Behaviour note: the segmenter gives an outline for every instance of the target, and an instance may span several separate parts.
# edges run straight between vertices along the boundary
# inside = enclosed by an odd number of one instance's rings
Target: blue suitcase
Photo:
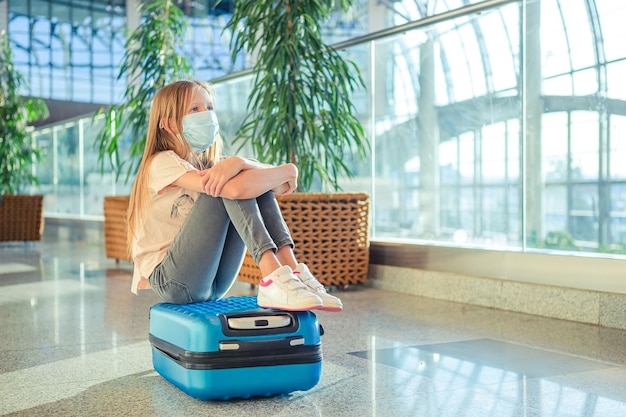
[[[265,309],[258,306],[254,296],[235,296],[215,301],[192,304],[159,303],[150,308],[150,339],[154,369],[168,381],[191,396],[203,400],[239,398],[247,398],[255,396],[269,396],[310,389],[318,383],[321,375],[321,327],[314,313],[309,311],[293,312]]]

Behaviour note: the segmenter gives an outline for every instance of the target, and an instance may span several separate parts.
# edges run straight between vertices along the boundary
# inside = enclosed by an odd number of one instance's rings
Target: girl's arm
[[[257,197],[270,190],[283,195],[293,192],[297,186],[297,180],[298,172],[297,167],[293,164],[283,164],[285,165],[273,166],[263,168],[243,170],[227,182],[224,186],[219,196],[231,199],[244,199]]]
[[[203,171],[195,171],[186,173],[173,183],[174,185],[215,196],[225,197],[231,199],[244,199],[257,197],[270,190],[283,194],[288,194],[296,188],[298,171],[294,164],[286,164],[278,166],[263,165],[257,162],[237,157],[232,157],[224,160],[213,167]]]

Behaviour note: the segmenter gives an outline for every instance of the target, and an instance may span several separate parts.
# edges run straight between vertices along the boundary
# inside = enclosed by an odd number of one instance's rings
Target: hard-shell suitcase
[[[254,296],[234,296],[216,301],[192,304],[159,303],[150,308],[150,339],[154,369],[162,376],[185,393],[202,400],[238,398],[284,394],[298,390],[307,390],[318,384],[321,373],[321,327],[314,312],[291,312],[260,308]]]

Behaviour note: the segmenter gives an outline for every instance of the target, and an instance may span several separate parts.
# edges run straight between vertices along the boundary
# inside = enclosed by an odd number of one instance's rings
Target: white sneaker
[[[343,307],[342,303],[340,299],[327,293],[326,288],[313,276],[308,267],[304,263],[299,263],[293,272],[304,284],[309,290],[320,298],[323,302],[323,306],[318,309],[336,312],[342,311]]]
[[[302,311],[323,307],[323,301],[314,293],[309,290],[293,273],[290,267],[285,265],[279,268],[259,282],[259,289],[257,299],[258,305],[262,307],[278,309],[290,311]]]

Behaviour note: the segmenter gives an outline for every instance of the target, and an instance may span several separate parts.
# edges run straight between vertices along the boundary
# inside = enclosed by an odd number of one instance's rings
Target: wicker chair
[[[370,202],[368,193],[295,193],[285,196],[277,196],[278,202],[286,222],[290,228],[295,244],[294,251],[298,260],[305,262],[323,285],[345,287],[351,284],[366,283],[369,263],[369,212]],[[248,251],[237,280],[257,285],[262,276]]]
[[[43,195],[20,195],[6,194],[0,198],[0,241],[40,241],[43,234],[44,225],[43,214]]]

